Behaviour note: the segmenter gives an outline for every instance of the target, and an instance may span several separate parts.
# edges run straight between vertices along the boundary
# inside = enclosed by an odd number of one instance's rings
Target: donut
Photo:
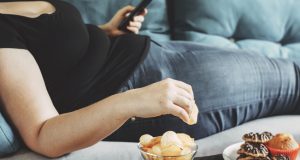
[[[264,144],[255,143],[251,143],[247,142],[243,144],[242,143],[240,150],[239,149],[238,154],[242,154],[254,157],[267,157],[269,154],[269,152],[267,148]]]
[[[251,133],[248,133],[243,136],[243,140],[247,142],[256,143],[266,143],[272,139],[273,137],[272,133],[268,132],[258,133],[249,132]]]

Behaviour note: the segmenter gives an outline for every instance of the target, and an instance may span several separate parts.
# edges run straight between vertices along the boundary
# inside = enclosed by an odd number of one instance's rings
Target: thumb
[[[124,16],[128,13],[134,10],[136,8],[133,6],[129,5],[125,7],[124,7],[118,11],[118,14]]]

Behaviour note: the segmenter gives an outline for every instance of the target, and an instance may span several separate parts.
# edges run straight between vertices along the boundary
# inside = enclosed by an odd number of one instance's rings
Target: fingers
[[[173,90],[175,90],[175,92],[173,96],[173,102],[177,105],[183,108],[189,113],[190,113],[192,108],[192,104],[194,103],[194,98],[185,90],[181,88],[177,87]]]
[[[178,106],[182,108],[189,114],[191,111],[193,103],[194,102],[190,100],[185,97],[181,96],[177,94],[176,95],[173,100],[173,103]]]
[[[189,120],[189,116],[187,112],[182,108],[174,104],[169,108],[171,108],[170,110],[170,114],[171,114],[178,117],[183,120],[183,121],[187,123]]]
[[[130,13],[131,12],[136,8],[132,6],[128,6],[126,7],[125,7],[119,11],[123,13],[123,15],[124,15],[128,16]],[[139,16],[146,16],[148,14],[148,10],[147,9],[143,9],[145,10],[138,15]]]
[[[144,16],[148,14],[148,9],[145,8],[144,10],[140,15]]]
[[[140,23],[144,22],[144,18],[145,20],[144,16],[138,15],[140,16],[135,16],[133,20],[135,22],[140,22]]]
[[[184,89],[186,91],[191,95],[192,99],[194,99],[194,93],[191,85],[185,83],[181,81],[175,80],[172,79],[177,87]]]
[[[185,90],[189,95],[190,98],[194,100],[194,93],[191,85],[185,83],[181,81],[176,80],[169,78],[168,78],[163,81],[167,83],[171,83],[173,84],[177,87]]]
[[[126,17],[128,17],[130,15],[130,11],[131,12],[136,8],[132,6],[127,6],[118,11],[119,13],[120,14]],[[144,9],[144,11],[138,15],[134,17],[138,19],[142,18],[142,21],[139,22],[142,22],[144,21],[144,15],[145,17],[148,13],[148,10],[146,9]],[[134,21],[136,21],[135,19]]]
[[[142,25],[140,22],[135,22],[131,21],[129,24],[130,27],[134,27],[140,29]]]
[[[181,87],[176,86],[174,90],[174,93],[172,98],[174,103],[179,106],[183,108],[189,113],[190,113],[192,108],[192,104],[194,103],[194,97],[188,92],[184,89],[180,88]]]
[[[139,32],[139,28],[128,26],[127,25],[127,29],[132,32],[136,34],[140,33]]]
[[[127,27],[128,30],[136,34],[138,34],[140,29],[141,29],[142,25],[142,23],[144,20],[144,16],[135,16],[133,21],[131,21]]]
[[[144,22],[144,17],[142,16],[135,16],[133,21],[130,22],[127,28],[128,30],[136,34],[138,34],[140,29],[141,29],[142,25],[143,20]]]
[[[172,114],[180,118],[186,122],[190,121],[189,120],[189,115],[192,111],[192,108],[195,102],[194,99],[190,85],[185,84],[184,82],[178,81],[171,79],[167,79],[162,82],[165,83],[164,88],[167,88],[167,93],[166,95],[168,103],[164,103],[168,106],[173,106],[171,107],[166,107],[172,109],[168,111]],[[175,108],[175,112],[174,110]],[[176,111],[176,115],[175,113]]]
[[[142,25],[142,23],[143,23],[145,19],[144,17],[148,12],[148,11],[146,8],[142,13],[134,17],[132,21],[131,21],[127,27],[128,30],[136,34],[138,34],[140,29],[141,29]],[[131,12],[136,8],[132,6],[127,6],[125,7],[120,10],[119,10],[118,14],[119,16],[117,17],[128,17],[130,13]],[[119,21],[121,21],[120,19]]]
[[[177,86],[176,85],[176,89],[174,90],[176,90],[176,94],[177,94],[184,97],[189,100],[192,101],[194,101],[194,99],[193,95],[189,94],[191,93],[189,92],[184,89]]]
[[[120,14],[125,16],[127,14],[135,9],[135,7],[133,6],[127,5],[129,6],[127,6],[123,8],[118,11]]]
[[[139,16],[137,17],[135,17],[135,21],[131,21],[127,27],[127,29],[136,34],[138,34],[140,29],[141,29],[142,25],[142,21],[144,21],[144,18]]]

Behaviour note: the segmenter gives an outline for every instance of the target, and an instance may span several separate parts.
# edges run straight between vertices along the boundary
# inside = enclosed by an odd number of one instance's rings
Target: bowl
[[[192,147],[191,148],[191,152],[187,154],[178,156],[166,156],[156,155],[152,153],[146,152],[143,150],[142,149],[142,145],[140,144],[138,144],[138,148],[141,154],[142,160],[192,160],[194,159],[198,149],[198,146],[196,145]]]

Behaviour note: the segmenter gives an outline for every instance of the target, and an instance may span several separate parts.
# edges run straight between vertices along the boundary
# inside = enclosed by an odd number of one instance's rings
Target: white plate
[[[237,151],[241,148],[240,147],[243,143],[244,142],[239,142],[241,143],[238,143],[231,145],[224,150],[223,152],[223,156],[224,160],[236,160],[238,157]]]

